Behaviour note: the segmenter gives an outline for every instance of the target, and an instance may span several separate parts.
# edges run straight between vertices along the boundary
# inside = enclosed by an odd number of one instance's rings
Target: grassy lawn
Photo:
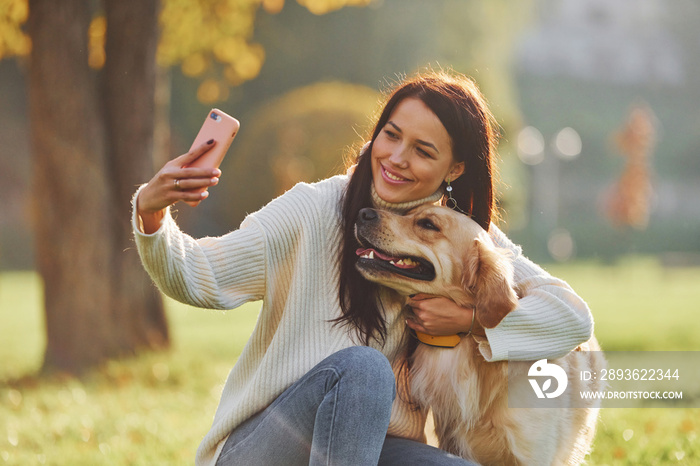
[[[595,333],[605,351],[700,351],[700,286],[700,268],[663,268],[652,258],[633,258],[610,267],[591,262],[546,267],[550,273],[566,280],[588,302],[595,319]],[[589,461],[590,465],[689,465],[700,464],[700,443],[697,438],[700,431],[700,409],[669,409],[653,408],[641,409],[607,408],[602,410],[593,453]]]
[[[168,301],[168,311],[174,339],[173,348],[168,353],[146,354],[136,359],[112,362],[80,379],[57,376],[38,378],[33,375],[40,366],[44,342],[40,284],[33,273],[6,273],[0,275],[0,464],[20,465],[168,465],[193,464],[194,453],[202,436],[208,430],[225,378],[255,323],[259,302],[228,313],[197,310]],[[568,281],[589,303],[596,319],[596,334],[606,350],[700,350],[700,344],[694,336],[699,335],[700,269],[663,269],[654,259],[634,258],[609,267],[587,262],[546,267],[554,274]],[[700,426],[700,409],[613,409],[603,409],[591,465],[623,465],[700,464],[700,445],[697,436]]]

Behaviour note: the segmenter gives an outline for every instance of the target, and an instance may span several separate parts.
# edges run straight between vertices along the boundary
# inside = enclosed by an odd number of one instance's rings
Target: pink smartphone
[[[216,144],[213,148],[191,163],[189,166],[194,167],[218,168],[222,162],[225,155],[240,127],[240,123],[234,118],[219,109],[212,109],[208,114],[203,124],[190,149],[191,150],[212,139],[216,139]]]

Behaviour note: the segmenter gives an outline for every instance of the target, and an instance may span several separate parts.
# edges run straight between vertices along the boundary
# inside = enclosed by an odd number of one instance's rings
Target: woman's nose
[[[391,154],[389,161],[397,167],[406,168],[408,162],[405,149],[403,146],[397,146]]]

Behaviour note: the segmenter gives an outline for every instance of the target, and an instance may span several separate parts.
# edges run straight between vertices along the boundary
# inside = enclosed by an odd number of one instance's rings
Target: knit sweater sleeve
[[[159,229],[153,234],[142,234],[138,215],[132,207],[132,224],[136,245],[144,267],[161,291],[175,300],[198,307],[216,309],[232,309],[249,301],[262,299],[265,288],[265,259],[263,234],[255,222],[245,220],[239,229],[217,238],[203,238],[196,240],[180,230],[168,209]],[[141,187],[133,197],[133,205]]]
[[[513,252],[515,283],[521,294],[517,308],[504,318],[499,325],[491,329],[486,329],[487,341],[480,341],[480,349],[485,358],[490,361],[505,360],[529,360],[561,357],[591,338],[593,330],[593,320],[588,306],[567,283],[554,277],[522,255],[521,249],[510,241],[505,234],[495,226],[491,226],[490,234],[496,245]]]

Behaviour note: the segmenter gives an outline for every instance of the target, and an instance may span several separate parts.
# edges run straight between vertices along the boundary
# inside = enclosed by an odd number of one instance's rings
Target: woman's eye
[[[440,231],[439,227],[434,224],[430,219],[424,218],[426,219],[419,219],[417,223],[421,228],[438,232]]]
[[[398,137],[397,134],[390,130],[384,130],[384,132],[388,137],[392,139],[396,139]]]
[[[423,157],[430,158],[432,159],[434,157],[430,153],[420,148],[417,148],[417,152]]]

